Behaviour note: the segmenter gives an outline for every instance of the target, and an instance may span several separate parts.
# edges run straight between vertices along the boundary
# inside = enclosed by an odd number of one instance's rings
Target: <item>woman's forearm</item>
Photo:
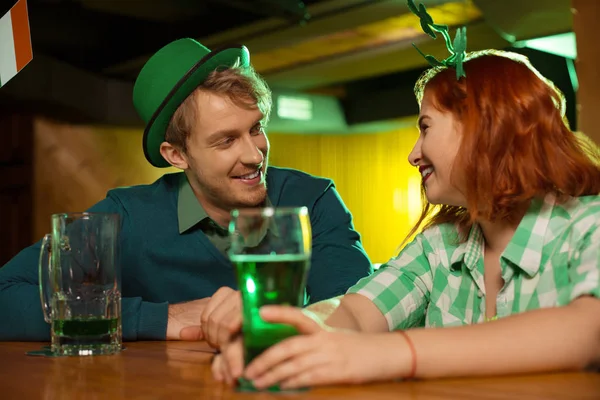
[[[339,305],[335,310],[325,321],[327,325],[333,328],[375,333],[376,332],[388,332],[389,330],[387,321],[381,312],[373,302],[365,296],[358,294],[349,294],[342,297]]]
[[[581,298],[565,307],[537,310],[501,319],[493,322],[456,328],[422,329],[407,331],[417,352],[417,377],[428,378],[441,377],[497,375],[520,373],[531,373],[564,370],[580,370],[600,361],[600,300],[593,298]]]
[[[323,322],[327,320],[330,316],[336,312],[340,305],[343,295],[320,301],[316,303],[310,305],[306,307],[306,310],[310,311],[316,316]]]
[[[310,311],[319,322],[328,326],[342,329],[346,329],[360,331],[360,326],[349,309],[346,304],[342,304],[342,300],[344,296],[339,296],[331,299],[324,300],[306,307],[306,310]]]
[[[385,332],[389,331],[386,319],[372,301],[362,295],[356,294],[347,294],[313,304],[305,308],[309,311],[321,322],[332,328],[369,332]]]

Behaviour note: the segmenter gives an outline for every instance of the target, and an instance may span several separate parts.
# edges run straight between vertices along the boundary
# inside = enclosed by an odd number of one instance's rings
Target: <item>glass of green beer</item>
[[[284,339],[297,334],[296,329],[289,325],[265,322],[259,315],[260,308],[265,305],[287,305],[299,307],[304,306],[306,282],[310,266],[312,239],[310,220],[306,206],[297,208],[272,208],[233,210],[229,230],[231,241],[229,256],[235,266],[238,286],[241,294],[243,318],[242,331],[244,347],[244,361],[246,366],[267,348]],[[250,382],[240,379],[240,390],[251,391],[255,389]],[[270,391],[277,391],[279,387],[272,387]]]
[[[85,356],[118,353],[122,346],[121,319],[121,281],[118,260],[120,221],[118,214],[102,213],[65,213],[51,215],[51,233],[44,237],[40,251],[39,268],[39,284],[42,307],[45,319],[50,324],[51,336],[51,350],[54,355]]]

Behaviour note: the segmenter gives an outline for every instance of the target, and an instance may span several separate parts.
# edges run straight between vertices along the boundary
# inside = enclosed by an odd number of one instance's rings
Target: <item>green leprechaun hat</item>
[[[185,99],[205,80],[212,71],[222,68],[229,68],[234,66],[245,67],[250,66],[250,56],[248,50],[245,46],[233,46],[212,51],[193,39],[185,38],[170,43],[159,50],[148,60],[137,77],[133,91],[133,103],[138,113],[146,124],[143,137],[143,146],[145,157],[152,165],[160,168],[170,166],[160,153],[160,145],[165,139],[165,133],[172,116]]]

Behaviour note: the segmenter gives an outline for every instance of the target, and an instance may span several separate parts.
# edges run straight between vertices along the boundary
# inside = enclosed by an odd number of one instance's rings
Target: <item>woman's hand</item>
[[[218,381],[222,381],[230,385],[234,385],[239,377],[241,377],[244,369],[243,348],[243,340],[240,333],[234,336],[230,336],[229,341],[222,341],[220,345],[221,354],[216,355],[211,367],[214,379]],[[299,320],[297,324],[293,324],[301,334],[308,334],[323,330],[329,329],[319,318],[316,314],[306,309],[278,306],[269,306],[266,311],[268,314],[271,307],[273,318],[268,322],[278,322],[287,323],[288,320]],[[280,322],[277,318],[283,318]]]
[[[261,316],[265,321],[289,324],[293,326],[299,331],[300,335],[289,338],[271,347],[253,361],[244,372],[244,377],[252,381],[259,390],[279,383],[281,388],[288,389],[319,385],[336,384],[360,383],[393,379],[408,375],[411,367],[411,352],[402,335],[391,333],[367,334],[350,331],[333,331],[309,316],[306,310],[291,307],[275,306],[261,308]]]

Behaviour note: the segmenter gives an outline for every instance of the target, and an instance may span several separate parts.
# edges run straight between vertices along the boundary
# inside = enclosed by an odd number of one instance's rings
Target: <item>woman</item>
[[[467,77],[458,79],[453,68],[436,67],[423,74],[415,88],[420,107],[419,125],[420,135],[408,159],[420,171],[426,200],[423,213],[415,230],[426,220],[425,228],[396,257],[350,289],[324,324],[308,311],[283,307],[264,307],[261,314],[265,320],[293,324],[302,334],[272,346],[246,368],[242,375],[261,389],[279,382],[283,388],[396,379],[489,375],[582,369],[600,364],[600,166],[596,163],[597,147],[587,146],[566,127],[563,97],[553,84],[541,76],[522,55],[496,51],[470,53],[463,65]],[[231,381],[242,373],[238,363],[239,349],[234,344],[224,348],[213,369],[216,378]]]

